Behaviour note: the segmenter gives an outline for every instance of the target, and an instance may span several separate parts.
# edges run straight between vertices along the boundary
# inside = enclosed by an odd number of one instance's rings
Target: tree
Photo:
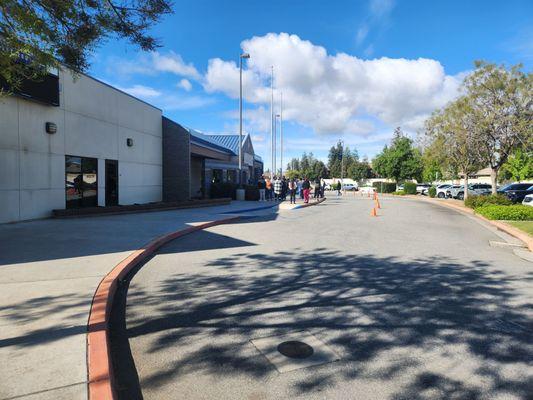
[[[426,122],[426,134],[432,138],[435,142],[440,144],[447,163],[449,164],[452,169],[461,171],[464,176],[465,182],[464,198],[468,198],[468,179],[470,175],[476,172],[481,168],[483,160],[478,150],[481,145],[480,140],[481,136],[475,131],[475,116],[472,109],[473,106],[470,97],[464,96],[451,103],[445,108],[434,113],[430,119]]]
[[[355,161],[349,168],[348,173],[348,177],[354,180],[359,182],[373,177],[373,171],[367,159],[362,161]]]
[[[112,36],[126,39],[146,51],[155,50],[159,45],[158,41],[148,33],[150,28],[166,14],[171,13],[171,4],[164,0],[0,0],[0,82],[4,81],[10,89],[17,89],[25,79],[41,79],[50,68],[57,68],[61,64],[75,71],[83,71],[88,69],[91,52],[106,39]]]
[[[331,146],[328,156],[328,168],[329,172],[332,177],[337,177],[337,178],[341,176],[341,167],[343,152],[343,147],[341,142],[339,141],[336,146]]]
[[[514,181],[519,181],[528,180],[533,178],[533,154],[525,152],[519,148],[508,158],[507,162],[503,165],[501,169],[508,177]]]
[[[467,95],[470,99],[471,107],[469,111],[472,115],[473,129],[480,137],[477,142],[480,146],[472,150],[478,152],[484,164],[491,168],[492,191],[495,195],[497,188],[497,177],[499,169],[504,165],[509,157],[517,148],[522,147],[528,152],[532,150],[533,140],[533,126],[531,122],[533,118],[533,77],[531,73],[526,74],[521,71],[521,65],[514,66],[509,70],[502,66],[479,61],[475,63],[476,70],[465,79],[464,86]]]
[[[385,146],[382,152],[375,157],[372,164],[376,173],[383,177],[394,179],[397,183],[408,179],[421,180],[422,172],[423,168],[420,151],[413,146],[413,141],[404,135],[399,127],[395,129],[393,138],[390,146]]]

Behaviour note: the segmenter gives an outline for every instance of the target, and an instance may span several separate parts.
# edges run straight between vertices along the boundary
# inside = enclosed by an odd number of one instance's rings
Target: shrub
[[[407,194],[417,194],[417,189],[416,191],[417,186],[415,183],[409,182],[405,182],[404,185],[404,192]]]
[[[391,193],[393,194],[391,195],[397,195],[401,196],[405,195],[405,192],[403,191],[395,191]]]
[[[433,198],[436,197],[436,192],[437,192],[436,188],[432,186],[428,190],[429,197]]]
[[[513,205],[507,206],[490,204],[475,208],[475,212],[478,213],[491,220],[512,220],[533,221],[533,207],[521,205]]]
[[[376,189],[377,192],[382,193],[391,193],[395,191],[396,191],[396,183],[386,182],[374,182],[372,185],[374,189]]]
[[[218,183],[212,183],[210,187],[210,198],[227,198],[229,197],[235,200],[236,198],[236,192],[237,184],[232,183],[228,182],[222,182]]]
[[[497,194],[495,195],[470,195],[465,201],[465,206],[470,208],[475,209],[482,206],[491,204],[498,205],[511,205],[512,203],[505,195],[501,194]]]

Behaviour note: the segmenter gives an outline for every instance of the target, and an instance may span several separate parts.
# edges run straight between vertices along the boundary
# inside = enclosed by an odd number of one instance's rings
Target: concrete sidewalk
[[[266,203],[244,202],[234,202],[226,206],[63,220],[46,220],[0,225],[0,360],[0,399],[87,399],[86,338],[88,314],[94,293],[100,281],[111,269],[131,252],[158,236],[195,224],[224,218],[226,213],[265,207]],[[279,206],[275,207],[258,212],[275,213]]]

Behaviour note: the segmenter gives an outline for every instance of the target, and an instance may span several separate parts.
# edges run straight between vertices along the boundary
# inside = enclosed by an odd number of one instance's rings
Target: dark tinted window
[[[526,190],[532,185],[529,183],[525,184],[513,184],[508,187],[508,190]]]

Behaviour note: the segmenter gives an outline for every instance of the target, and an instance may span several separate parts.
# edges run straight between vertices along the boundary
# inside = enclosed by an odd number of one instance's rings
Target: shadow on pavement
[[[524,302],[511,286],[513,278],[482,263],[458,264],[452,259],[432,258],[409,261],[365,255],[338,254],[324,249],[318,249],[313,253],[295,251],[266,254],[241,253],[212,260],[201,273],[189,275],[177,273],[148,293],[138,289],[129,294],[128,302],[155,307],[156,313],[148,316],[128,315],[127,338],[159,333],[149,352],[191,345],[198,338],[214,340],[199,348],[192,347],[185,355],[141,382],[142,388],[154,388],[178,380],[183,376],[200,372],[222,379],[233,374],[245,374],[260,381],[273,371],[263,357],[251,356],[243,351],[251,338],[279,335],[306,329],[325,339],[341,356],[341,361],[329,369],[317,368],[305,378],[292,383],[292,390],[299,395],[316,391],[355,379],[380,379],[385,382],[400,376],[409,381],[395,389],[394,399],[473,399],[508,394],[531,400],[533,391],[531,377],[508,374],[508,367],[522,368],[525,375],[533,360],[531,305]],[[445,361],[461,355],[467,361],[464,377],[449,377],[445,366],[439,371],[424,369],[425,355],[436,353]],[[215,340],[225,335],[238,338],[238,343]]]

